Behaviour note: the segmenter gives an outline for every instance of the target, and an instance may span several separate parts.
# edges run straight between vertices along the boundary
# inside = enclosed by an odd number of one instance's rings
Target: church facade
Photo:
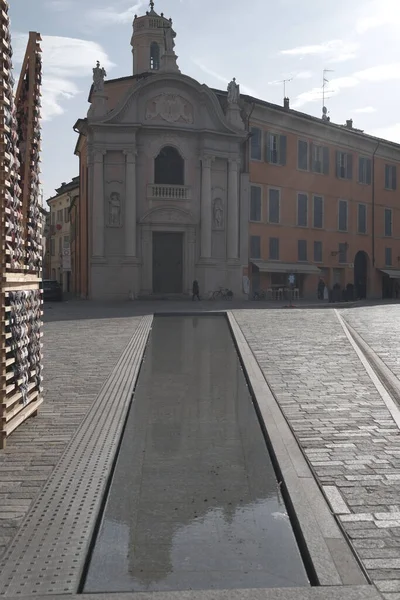
[[[93,71],[93,84],[89,98],[91,104],[86,118],[77,121],[75,128],[79,135],[76,151],[80,159],[81,198],[80,208],[87,232],[87,241],[81,236],[81,253],[87,265],[81,264],[81,289],[90,299],[117,299],[190,294],[194,280],[198,280],[202,296],[221,287],[231,288],[236,298],[243,296],[243,276],[248,263],[248,216],[249,178],[246,166],[248,151],[248,136],[239,102],[239,88],[234,79],[228,87],[228,93],[222,96],[180,72],[174,48],[175,33],[170,19],[156,13],[152,2],[145,16],[135,17],[132,36],[133,76],[109,81],[99,63]]]

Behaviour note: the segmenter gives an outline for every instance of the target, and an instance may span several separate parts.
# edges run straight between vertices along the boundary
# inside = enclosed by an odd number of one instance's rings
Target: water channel
[[[308,579],[241,366],[226,319],[222,316],[156,317],[128,418],[107,500],[83,587],[83,593],[280,587],[309,586]]]

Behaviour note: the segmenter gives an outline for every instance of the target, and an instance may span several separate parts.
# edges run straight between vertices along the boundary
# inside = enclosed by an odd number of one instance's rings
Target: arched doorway
[[[368,264],[368,255],[363,251],[358,251],[355,257],[354,264],[354,277],[355,295],[356,299],[366,299],[367,295]]]

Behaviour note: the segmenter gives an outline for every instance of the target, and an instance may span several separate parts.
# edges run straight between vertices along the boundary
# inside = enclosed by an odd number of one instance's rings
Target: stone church
[[[180,72],[175,51],[175,35],[171,20],[155,11],[154,2],[150,2],[149,11],[143,16],[135,16],[132,37],[133,75],[109,81],[99,63],[93,71],[93,83],[89,98],[91,104],[86,119],[79,119],[74,129],[80,134],[76,151],[80,159],[81,194],[86,195],[86,218],[82,215],[79,224],[87,230],[87,293],[91,299],[157,297],[190,294],[193,280],[198,280],[202,297],[222,286],[231,289],[237,298],[243,295],[243,275],[248,263],[248,209],[249,179],[246,164],[248,134],[239,104],[239,87],[233,78],[226,92],[217,92]]]

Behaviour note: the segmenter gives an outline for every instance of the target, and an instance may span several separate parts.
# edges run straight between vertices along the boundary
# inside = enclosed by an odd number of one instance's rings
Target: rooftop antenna
[[[281,83],[283,83],[284,91],[284,98],[286,98],[286,83],[288,83],[292,81],[293,79],[293,75],[292,77],[287,79],[281,80]]]
[[[326,84],[330,82],[329,81],[326,77],[326,73],[330,72],[334,72],[334,70],[330,69],[324,69],[323,72],[323,83],[322,87],[323,97],[323,113],[325,113],[324,109],[326,109],[325,104],[325,92]]]

